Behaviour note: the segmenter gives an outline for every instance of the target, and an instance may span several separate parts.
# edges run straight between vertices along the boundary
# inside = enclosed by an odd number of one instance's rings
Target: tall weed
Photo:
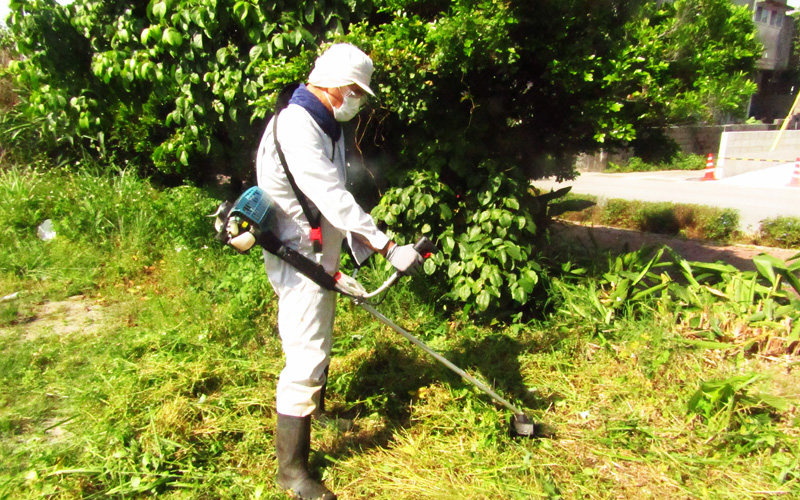
[[[597,201],[595,197],[580,197],[574,195],[570,198],[576,201],[582,199],[598,202],[588,208],[560,215],[566,220],[587,224],[597,224],[626,229],[671,235],[681,235],[696,239],[728,242],[746,239],[738,229],[740,216],[737,210],[688,204],[677,204],[662,202],[645,202],[633,200],[613,199]],[[786,247],[784,243],[777,242],[775,246]]]
[[[100,176],[88,171],[71,172],[57,171],[25,171],[14,167],[0,172],[0,194],[6,202],[0,209],[0,268],[22,280],[29,279],[67,294],[89,290],[98,283],[113,282],[141,274],[166,254],[179,247],[198,249],[209,241],[210,226],[203,228],[196,214],[211,213],[216,202],[194,187],[174,188],[162,196],[151,185],[127,171],[121,171],[114,175]],[[37,228],[47,219],[52,220],[56,234],[55,240],[44,241],[37,237]]]
[[[638,157],[633,157],[624,164],[609,163],[606,173],[642,172],[669,170],[702,170],[705,166],[706,160],[704,156],[691,154],[679,153],[668,161],[657,163],[649,163]]]

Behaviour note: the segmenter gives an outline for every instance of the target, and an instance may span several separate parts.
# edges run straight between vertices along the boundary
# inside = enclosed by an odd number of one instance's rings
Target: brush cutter
[[[509,422],[509,432],[514,437],[537,437],[537,426],[524,412],[435,351],[423,342],[378,311],[369,301],[396,283],[401,274],[396,272],[373,292],[368,292],[355,278],[338,273],[334,276],[329,275],[319,264],[283,244],[270,230],[274,210],[269,196],[258,187],[251,187],[233,203],[223,202],[214,215],[218,239],[235,248],[241,253],[247,253],[254,245],[259,245],[291,265],[322,288],[334,291],[349,298],[355,303],[468,382],[512,412]],[[413,247],[425,260],[437,251],[437,247],[424,236]]]

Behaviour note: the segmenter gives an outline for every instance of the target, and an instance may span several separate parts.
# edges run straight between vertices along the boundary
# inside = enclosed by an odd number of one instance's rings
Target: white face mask
[[[339,122],[345,122],[350,120],[360,111],[363,101],[363,97],[356,97],[354,92],[349,89],[344,89],[342,92],[342,103],[339,108],[334,107],[330,102],[330,98],[326,95],[327,98],[332,107],[335,120]]]

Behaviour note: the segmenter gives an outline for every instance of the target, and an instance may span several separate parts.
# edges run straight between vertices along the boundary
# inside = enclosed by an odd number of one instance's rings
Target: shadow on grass
[[[437,380],[437,373],[428,361],[413,351],[390,342],[380,342],[367,352],[344,372],[330,374],[329,388],[333,393],[326,403],[326,418],[335,422],[343,432],[330,451],[333,455],[346,455],[351,450],[365,450],[377,447],[387,446],[397,431],[410,425],[412,403],[416,396],[419,388],[429,385]],[[380,425],[375,424],[376,420],[362,418],[366,416],[379,416]]]
[[[490,387],[500,395],[521,409],[544,410],[551,404],[550,397],[542,398],[540,394],[533,392],[525,382],[522,376],[522,368],[519,362],[519,356],[525,352],[542,349],[527,342],[523,344],[520,340],[507,335],[497,333],[478,339],[467,338],[448,354],[448,359]],[[454,380],[458,375],[452,374]],[[491,399],[487,394],[484,398]],[[464,380],[463,384],[470,384]]]
[[[346,427],[327,452],[334,456],[343,456],[358,451],[387,446],[397,431],[412,426],[411,416],[412,406],[419,389],[441,381],[457,388],[474,386],[421,350],[387,342],[377,345],[347,373],[333,374],[332,378],[339,387],[327,408],[328,418]],[[545,409],[553,403],[553,397],[532,391],[523,378],[519,356],[532,349],[538,350],[544,347],[503,334],[497,333],[479,338],[464,338],[450,350],[441,353],[444,357],[481,381],[524,411]],[[364,415],[381,416],[382,425],[369,427]],[[476,392],[474,396],[500,407],[489,395]]]

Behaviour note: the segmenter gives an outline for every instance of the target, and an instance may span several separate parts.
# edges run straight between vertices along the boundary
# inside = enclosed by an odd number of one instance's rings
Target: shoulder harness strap
[[[273,121],[273,136],[277,152],[288,181],[294,192],[306,218],[311,226],[310,236],[315,254],[322,252],[322,239],[320,223],[322,215],[318,212],[315,216],[311,211],[306,196],[301,192],[288,167],[286,159],[279,142],[277,138],[277,127],[279,112],[277,112]]]

